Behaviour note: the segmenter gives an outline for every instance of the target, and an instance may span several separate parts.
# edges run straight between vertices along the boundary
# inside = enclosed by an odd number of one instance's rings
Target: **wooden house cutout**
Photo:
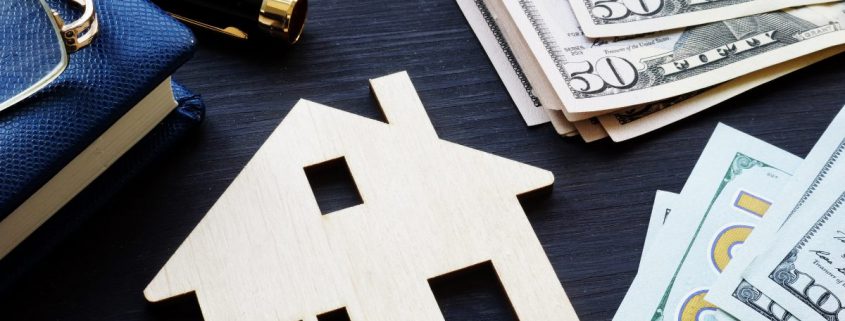
[[[578,320],[576,315],[516,196],[552,185],[554,178],[550,172],[439,139],[407,74],[403,72],[371,80],[371,85],[388,123],[380,122],[304,100],[299,101],[144,291],[147,300],[155,302],[194,291],[206,321],[298,321],[316,321],[319,314],[345,308],[351,321],[415,321],[444,319],[427,280],[480,263],[490,261],[518,318],[523,321]],[[363,203],[322,215],[303,168],[337,159],[345,160]]]

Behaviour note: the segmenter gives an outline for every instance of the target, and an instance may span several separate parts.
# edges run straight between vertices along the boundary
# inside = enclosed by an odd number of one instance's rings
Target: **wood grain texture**
[[[305,100],[300,100],[143,292],[148,301],[156,302],[194,291],[207,321],[280,321],[315,320],[317,315],[344,308],[352,320],[389,321],[395,320],[424,321],[444,320],[428,280],[490,261],[520,321],[578,321],[576,316],[516,196],[550,187],[555,179],[551,172],[438,139],[407,73],[402,72],[370,80],[387,124]],[[322,214],[305,170],[340,158],[348,166],[363,203]]]
[[[722,122],[804,157],[845,101],[845,61],[841,55],[767,84],[667,128],[619,145],[605,141],[586,145],[578,138],[560,138],[549,124],[527,129],[454,0],[418,1],[375,0],[367,2],[312,0],[309,21],[302,44],[282,53],[200,37],[199,53],[174,77],[202,95],[209,105],[208,118],[201,131],[180,151],[122,193],[63,246],[0,300],[0,308],[15,320],[201,320],[195,300],[165,305],[148,304],[140,293],[162,265],[196,225],[300,97],[369,117],[379,117],[365,80],[407,69],[437,132],[442,139],[553,171],[557,180],[551,197],[525,203],[526,213],[581,320],[611,320],[636,271],[655,190],[679,191],[717,123]],[[447,320],[507,320],[510,316],[497,312],[485,293],[455,289],[454,303],[445,308]]]

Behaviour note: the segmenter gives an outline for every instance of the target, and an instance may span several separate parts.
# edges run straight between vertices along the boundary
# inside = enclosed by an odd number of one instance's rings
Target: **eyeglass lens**
[[[53,80],[63,71],[67,64],[67,53],[57,25],[52,16],[50,9],[43,0],[15,0],[13,1],[0,1],[0,25],[2,29],[0,36],[0,80],[4,85],[0,87],[0,111],[27,97]]]

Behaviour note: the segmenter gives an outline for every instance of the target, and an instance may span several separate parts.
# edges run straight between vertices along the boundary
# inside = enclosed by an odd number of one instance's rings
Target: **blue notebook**
[[[70,55],[68,67],[57,79],[37,93],[0,113],[0,226],[0,261],[25,238],[52,217],[121,155],[149,133],[155,137],[164,137],[151,131],[160,122],[166,128],[180,117],[186,117],[188,105],[195,109],[202,105],[195,97],[189,105],[184,99],[194,97],[179,86],[174,86],[173,97],[182,100],[180,108],[170,97],[170,75],[191,56],[195,45],[194,37],[188,29],[145,0],[95,0],[100,30],[92,44]],[[49,5],[65,17],[72,15],[67,0],[48,0]],[[113,143],[101,149],[91,149],[110,139],[123,145]],[[96,164],[100,168],[81,170],[73,165],[84,167],[88,163]],[[185,124],[196,121],[197,117],[188,117],[177,122]],[[154,148],[150,152],[159,153],[160,149]],[[154,95],[159,100],[150,100]]]
[[[174,96],[179,104],[171,113],[148,134],[121,157],[109,168],[4,258],[0,262],[0,297],[23,275],[36,264],[47,256],[81,224],[105,205],[120,189],[133,179],[155,167],[156,163],[166,159],[168,153],[180,144],[200,123],[204,117],[205,105],[201,99],[174,81],[173,86]]]

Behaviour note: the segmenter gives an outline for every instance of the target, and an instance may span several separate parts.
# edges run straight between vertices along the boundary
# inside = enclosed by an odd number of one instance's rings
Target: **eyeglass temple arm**
[[[90,44],[98,31],[98,23],[92,0],[69,0],[83,9],[83,13],[80,18],[70,23],[66,24],[59,14],[53,9],[53,16],[60,27],[65,46],[69,52],[74,52]]]

